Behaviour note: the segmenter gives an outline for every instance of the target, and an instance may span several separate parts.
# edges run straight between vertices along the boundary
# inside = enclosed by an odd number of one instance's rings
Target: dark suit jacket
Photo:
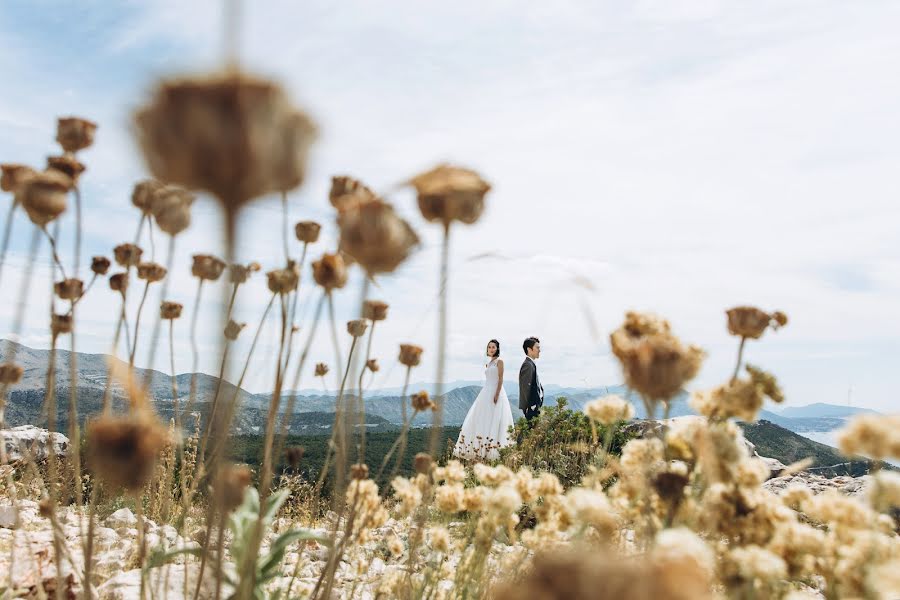
[[[536,365],[531,359],[526,357],[520,369],[519,380],[519,408],[523,411],[530,407],[543,405],[537,375]]]

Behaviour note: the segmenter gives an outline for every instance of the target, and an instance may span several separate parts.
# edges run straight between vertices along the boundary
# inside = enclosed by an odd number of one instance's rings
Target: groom
[[[543,404],[544,392],[538,376],[535,362],[540,356],[540,341],[535,337],[528,337],[523,344],[526,357],[520,369],[519,380],[519,407],[524,413],[525,418],[530,421],[540,414],[540,408]]]

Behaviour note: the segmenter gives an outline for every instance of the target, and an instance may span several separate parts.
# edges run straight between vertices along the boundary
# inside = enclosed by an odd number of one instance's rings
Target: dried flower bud
[[[443,164],[413,178],[409,183],[416,189],[420,211],[426,220],[442,222],[447,226],[453,221],[459,221],[466,224],[471,224],[477,221],[483,212],[485,195],[492,188],[475,171]]]
[[[653,486],[661,498],[665,501],[672,503],[679,503],[684,496],[685,488],[689,482],[688,476],[680,473],[665,471],[657,474],[653,480]]]
[[[191,208],[196,196],[185,189],[174,185],[167,185],[155,190],[150,199],[150,209],[160,229],[171,236],[177,235],[189,227],[191,222]]]
[[[324,377],[329,372],[329,368],[327,364],[323,363],[317,363],[315,366],[315,377]]]
[[[54,337],[63,334],[70,334],[73,329],[73,319],[72,315],[66,314],[53,314],[51,317],[51,332]]]
[[[775,311],[771,315],[777,326],[773,326],[774,328],[783,327],[788,323],[788,318],[785,312],[779,311]]]
[[[368,478],[369,470],[366,464],[358,463],[351,466],[350,470],[352,478],[358,480],[363,480]]]
[[[308,150],[316,135],[316,128],[310,119],[291,105],[281,87],[272,82],[235,72],[218,75],[177,79],[161,82],[151,102],[136,113],[135,118],[138,141],[151,173],[161,180],[178,184],[190,189],[210,191],[223,203],[228,211],[233,211],[252,199],[272,192],[290,190],[301,184],[305,175]]]
[[[634,417],[634,410],[632,405],[618,395],[608,395],[610,396],[601,397],[587,403],[584,408],[585,414],[593,421],[609,426],[621,421],[627,421]]]
[[[209,281],[216,281],[222,274],[226,265],[225,262],[214,256],[208,255],[193,255],[192,275],[201,279]]]
[[[83,281],[76,278],[70,278],[55,283],[54,288],[57,295],[61,300],[76,300],[82,296],[83,292]]]
[[[295,224],[295,234],[298,240],[306,244],[310,243],[314,243],[318,241],[320,235],[321,227],[319,223],[312,221],[302,221]]]
[[[304,447],[300,446],[294,446],[287,448],[285,453],[288,464],[296,471],[299,467],[301,461],[305,453]]]
[[[299,271],[296,265],[293,261],[289,261],[289,266],[285,268],[271,271],[267,273],[268,287],[273,293],[286,294],[297,289],[299,282]]]
[[[231,341],[235,341],[240,333],[245,326],[246,328],[246,323],[240,323],[236,322],[232,319],[230,319],[226,326],[224,330],[224,334],[227,339]]]
[[[154,194],[166,185],[162,182],[154,179],[146,179],[136,183],[133,189],[131,198],[132,204],[144,214],[150,214]]]
[[[364,318],[374,321],[381,321],[387,319],[388,304],[380,301],[370,300],[366,300],[363,305],[363,314]]]
[[[127,291],[128,283],[128,276],[127,272],[120,272],[122,273],[117,273],[110,276],[109,280],[110,290],[117,291],[123,294]]]
[[[417,453],[414,458],[414,467],[417,473],[426,474],[430,473],[433,463],[432,457],[426,453]]]
[[[73,183],[77,183],[79,176],[86,170],[86,166],[80,162],[72,155],[68,154],[58,156],[51,156],[47,158],[47,169],[57,171],[62,173],[69,177]]]
[[[373,373],[378,372],[380,368],[378,364],[377,359],[373,358],[366,361],[366,368]]]
[[[242,265],[234,264],[230,265],[230,281],[234,284],[244,284],[252,273],[261,270],[261,266],[256,262],[252,262],[247,265]]]
[[[340,249],[353,257],[370,274],[393,272],[409,255],[419,243],[419,238],[408,223],[397,215],[390,204],[377,199],[372,199],[347,208],[339,213],[338,220],[340,231]]]
[[[368,327],[368,322],[364,319],[359,319],[357,320],[349,321],[347,324],[347,330],[350,335],[354,337],[362,337],[365,333]]]
[[[24,371],[22,366],[12,363],[7,362],[7,363],[0,364],[0,384],[4,384],[9,385],[18,383],[21,379]]]
[[[312,263],[313,276],[316,283],[329,292],[334,289],[342,288],[347,282],[348,274],[343,257],[339,254],[324,254],[321,259]]]
[[[423,348],[410,344],[401,344],[400,349],[399,362],[408,367],[413,367],[419,365],[421,360],[421,356],[423,352]]]
[[[15,193],[20,185],[27,179],[37,174],[32,168],[21,164],[4,163],[0,165],[0,190]]]
[[[114,247],[114,257],[117,264],[124,267],[137,266],[140,262],[143,251],[137,245],[130,243],[124,243]]]
[[[252,473],[248,466],[242,465],[227,465],[220,468],[213,485],[215,502],[221,511],[229,513],[241,505],[247,488],[252,480]]]
[[[55,219],[67,209],[67,195],[72,186],[72,181],[69,177],[58,171],[51,170],[36,174],[23,180],[15,191],[15,201],[24,207],[29,218],[35,225],[42,227]]]
[[[140,413],[124,416],[102,416],[89,422],[86,428],[88,464],[97,476],[113,488],[124,487],[127,491],[135,492],[141,489],[152,476],[158,455],[169,440],[167,430],[152,416]]]
[[[167,269],[161,265],[156,263],[138,263],[138,278],[146,281],[150,283],[158,282],[164,279],[167,273]]]
[[[72,117],[58,118],[57,133],[56,140],[61,146],[65,152],[72,153],[89,147],[93,144],[95,131],[96,133],[97,124],[82,118]]]
[[[53,506],[49,498],[44,498],[39,501],[38,506],[38,514],[43,518],[50,519],[53,515]]]
[[[111,261],[107,258],[103,256],[95,256],[92,258],[91,271],[97,275],[101,276],[105,275],[108,271],[111,265]]]
[[[329,200],[333,206],[339,210],[344,210],[366,201],[371,200],[376,198],[375,194],[366,186],[360,181],[348,176],[333,176],[331,188],[329,194]]]
[[[787,317],[782,311],[777,311],[771,315],[755,307],[749,306],[739,306],[726,311],[728,319],[728,329],[731,334],[736,336],[753,339],[759,339],[768,327],[775,329],[787,324]]]
[[[432,409],[436,406],[427,392],[423,390],[411,396],[411,403],[414,410],[418,412],[423,412]]]
[[[160,306],[160,317],[164,320],[172,320],[180,318],[183,309],[183,305],[179,303],[171,301],[163,301]]]

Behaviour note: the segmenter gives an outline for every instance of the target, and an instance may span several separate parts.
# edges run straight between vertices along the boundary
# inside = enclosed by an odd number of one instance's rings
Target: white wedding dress
[[[467,460],[495,460],[499,458],[499,449],[513,444],[508,430],[514,423],[508,397],[499,379],[496,361],[490,361],[485,368],[485,384],[466,415],[458,440],[453,451],[454,456]],[[498,384],[501,386],[497,404],[493,400]]]

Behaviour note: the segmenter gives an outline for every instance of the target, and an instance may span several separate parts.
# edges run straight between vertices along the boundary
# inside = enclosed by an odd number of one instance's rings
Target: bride
[[[468,412],[461,429],[459,438],[453,450],[454,456],[468,460],[495,460],[499,458],[499,449],[513,444],[508,431],[514,422],[507,394],[503,388],[504,363],[500,358],[500,343],[496,340],[490,340],[486,352],[488,360],[485,366],[485,384]]]

